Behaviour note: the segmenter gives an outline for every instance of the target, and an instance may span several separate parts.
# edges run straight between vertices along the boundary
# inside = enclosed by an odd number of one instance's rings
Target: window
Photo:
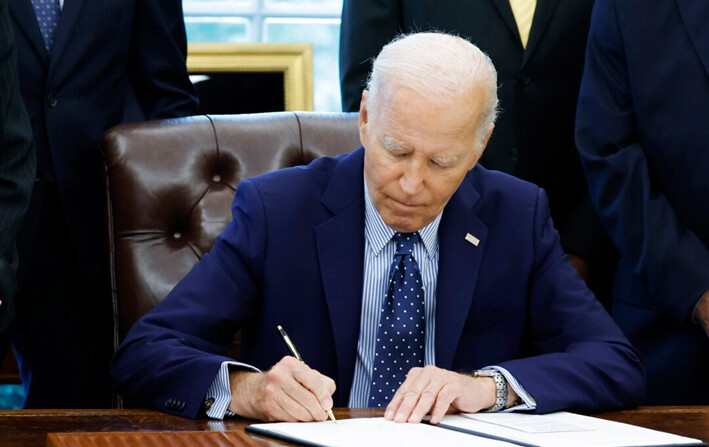
[[[188,42],[257,42],[290,43],[304,42],[313,44],[314,93],[314,107],[316,111],[341,111],[338,66],[339,34],[342,0],[183,0]]]

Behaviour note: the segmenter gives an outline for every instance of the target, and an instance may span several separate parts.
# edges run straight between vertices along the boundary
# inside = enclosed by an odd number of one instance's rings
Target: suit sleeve
[[[17,255],[14,241],[27,208],[35,177],[35,154],[32,143],[32,132],[19,90],[17,70],[17,57],[13,32],[9,17],[7,0],[0,0],[0,300],[4,301],[0,309],[0,330],[1,332],[13,317],[10,299],[15,292],[16,284]]]
[[[565,409],[584,412],[609,410],[637,405],[644,396],[645,383],[643,367],[636,352],[611,318],[567,261],[549,215],[547,196],[540,190],[536,205],[533,238],[534,262],[529,289],[526,334],[529,357],[499,363],[501,367],[507,369],[536,401],[536,413],[546,413]]]
[[[596,1],[592,18],[585,67],[578,104],[576,135],[577,145],[589,186],[589,192],[603,224],[624,260],[629,263],[654,300],[653,306],[658,306],[679,322],[686,322],[691,318],[695,306],[702,294],[709,289],[709,251],[693,231],[680,220],[658,182],[651,176],[636,120],[623,40],[613,2],[608,0]]]
[[[136,4],[136,15],[134,23],[134,33],[132,38],[129,70],[131,81],[144,114],[147,120],[170,118],[193,115],[198,112],[196,94],[187,74],[186,61],[187,46],[182,4],[181,0],[138,0]]]
[[[262,203],[259,194],[248,179],[239,184],[232,210],[234,219],[217,239],[212,249],[175,288],[166,299],[137,322],[131,329],[114,356],[111,373],[118,391],[128,400],[167,412],[193,418],[202,414],[205,397],[223,362],[234,360],[225,356],[231,347],[236,331],[247,324],[257,310],[257,300],[260,295],[266,238],[263,230],[266,226]]]
[[[341,22],[340,47],[340,74],[342,106],[344,112],[359,112],[361,94],[365,87],[368,75],[371,69],[371,62],[385,45],[401,32],[399,0],[344,0]]]

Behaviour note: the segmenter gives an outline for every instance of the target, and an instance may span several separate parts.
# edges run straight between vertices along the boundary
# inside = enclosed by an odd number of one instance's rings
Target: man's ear
[[[481,156],[486,147],[493,132],[494,128],[494,123],[490,123],[488,128],[487,133],[481,146],[480,152]]]
[[[365,145],[368,120],[368,105],[369,93],[367,90],[363,90],[362,96],[360,104],[360,108],[358,122],[358,127],[361,146]]]
[[[494,129],[494,123],[490,123],[485,137],[475,158],[473,163],[472,164],[469,169],[472,169],[482,156],[483,153],[486,147]]]

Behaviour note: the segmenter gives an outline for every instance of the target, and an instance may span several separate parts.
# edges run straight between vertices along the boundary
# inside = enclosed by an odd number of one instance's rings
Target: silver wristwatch
[[[495,381],[496,389],[496,400],[494,405],[483,412],[497,412],[505,408],[508,396],[508,385],[503,375],[499,371],[492,369],[484,369],[482,370],[476,370],[472,373],[474,377],[490,377]]]

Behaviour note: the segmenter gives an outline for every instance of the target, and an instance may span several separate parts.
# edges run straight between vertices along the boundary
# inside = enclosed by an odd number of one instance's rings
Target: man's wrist
[[[248,389],[251,385],[248,382],[260,373],[250,370],[238,369],[229,372],[229,383],[232,397],[227,410],[239,416],[247,417],[252,416],[251,402],[250,402]]]
[[[477,370],[472,373],[474,377],[488,378],[493,380],[495,386],[494,403],[489,407],[482,411],[489,412],[495,412],[500,411],[506,408],[508,403],[508,387],[507,382],[504,377],[499,371],[492,369],[486,369],[482,370]]]

